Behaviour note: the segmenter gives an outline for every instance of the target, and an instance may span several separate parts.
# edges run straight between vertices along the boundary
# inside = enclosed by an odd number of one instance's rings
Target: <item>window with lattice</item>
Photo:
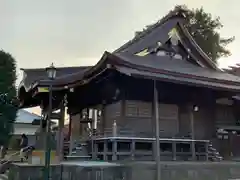
[[[152,103],[147,102],[135,101],[126,101],[126,116],[131,117],[137,117],[150,118],[152,113]]]

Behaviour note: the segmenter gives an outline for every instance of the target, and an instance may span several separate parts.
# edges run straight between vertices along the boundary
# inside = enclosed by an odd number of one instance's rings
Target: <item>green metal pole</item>
[[[49,106],[47,120],[47,125],[46,130],[47,128],[46,137],[46,142],[45,140],[46,144],[45,157],[45,167],[44,180],[49,180],[50,168],[51,149],[51,145],[50,142],[51,144],[50,138],[51,140],[51,122],[52,106],[52,84],[51,82],[49,89]]]

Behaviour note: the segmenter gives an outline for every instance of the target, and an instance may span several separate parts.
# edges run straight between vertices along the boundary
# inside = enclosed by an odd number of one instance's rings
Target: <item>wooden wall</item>
[[[236,117],[234,115],[233,107],[228,105],[217,105],[216,108],[216,116],[215,120],[216,126],[227,125],[232,126],[236,125]]]
[[[113,128],[114,119],[117,123],[118,129],[124,129],[132,132],[139,136],[154,136],[155,128],[155,121],[153,117],[152,118],[153,111],[151,102],[136,101],[130,100],[122,100],[112,104],[106,105],[102,111],[102,117],[98,125],[98,130],[102,132],[107,129],[109,130]],[[217,106],[199,106],[199,110],[197,112],[193,112],[194,114],[194,130],[196,139],[211,139],[215,135],[216,131],[216,126],[220,124],[224,125],[235,125],[235,119],[231,107],[228,107],[216,105]],[[185,105],[163,104],[159,104],[159,114],[160,136],[163,137],[177,137],[186,136],[191,133],[191,125],[189,108]]]
[[[155,122],[152,117],[152,103],[140,101],[122,100],[116,103],[108,105],[105,107],[103,123],[105,124],[105,129],[112,128],[114,120],[116,120],[118,129],[125,129],[133,132],[140,135],[145,136],[152,136],[155,129]],[[160,132],[162,136],[174,136],[179,131],[178,118],[178,105],[163,104],[159,104],[159,116]]]

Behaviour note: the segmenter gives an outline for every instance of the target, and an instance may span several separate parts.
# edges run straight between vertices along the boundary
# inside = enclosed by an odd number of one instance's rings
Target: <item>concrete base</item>
[[[225,161],[219,162],[192,162],[161,162],[161,180],[217,180],[240,179],[240,162],[223,162]],[[156,170],[156,166],[154,162],[134,162],[127,165],[131,168],[131,180],[142,180],[146,179],[151,180],[155,180]]]
[[[43,179],[44,177],[44,166],[42,165],[36,165],[25,163],[14,163],[16,164],[12,164],[12,166],[9,170],[9,176],[11,176],[11,180],[28,180],[26,179],[36,180]],[[51,165],[50,172],[50,178],[55,179],[61,180],[61,166],[59,165]]]
[[[132,162],[121,164],[102,162],[87,161],[85,162],[68,162],[61,165],[51,165],[51,175],[52,179],[65,180],[78,180],[80,176],[82,179],[89,180],[96,178],[100,180],[109,179],[115,179],[136,180],[155,180],[155,167],[156,167],[154,162]],[[217,180],[240,179],[240,162],[161,162],[161,180]],[[10,170],[13,178],[12,180],[27,180],[25,179],[37,180],[41,179],[43,175],[43,166],[39,165],[19,164],[13,164],[13,166]]]

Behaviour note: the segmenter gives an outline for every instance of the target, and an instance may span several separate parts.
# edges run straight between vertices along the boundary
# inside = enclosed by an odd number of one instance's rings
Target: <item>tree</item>
[[[11,136],[11,134],[13,130],[13,124],[16,118],[17,113],[17,109],[16,107],[12,105],[12,100],[15,99],[16,95],[16,88],[15,84],[16,80],[16,64],[15,60],[10,54],[0,50],[0,94],[1,98],[0,105],[0,145],[4,145],[7,144]]]
[[[191,34],[195,40],[202,49],[212,60],[216,62],[216,60],[223,56],[227,57],[231,55],[231,52],[225,47],[229,44],[234,41],[234,37],[226,38],[221,37],[219,31],[223,26],[221,22],[220,21],[220,17],[213,17],[210,13],[206,13],[202,7],[199,9],[190,9],[186,6],[185,5],[175,6],[175,10],[179,9],[183,11],[186,16],[186,20],[187,20],[186,26],[188,30]]]
[[[187,22],[185,26],[193,37],[197,43],[208,56],[215,62],[221,57],[225,56],[226,57],[231,55],[231,52],[225,47],[229,44],[234,41],[234,37],[226,38],[221,37],[219,31],[223,26],[221,22],[219,17],[212,17],[211,13],[206,13],[202,7],[199,9],[190,9],[185,5],[178,5],[173,9],[175,10],[183,12],[186,17]],[[143,31],[147,29],[152,27],[152,25],[148,26],[146,26],[146,27]],[[140,34],[142,32],[136,32],[136,35]]]

